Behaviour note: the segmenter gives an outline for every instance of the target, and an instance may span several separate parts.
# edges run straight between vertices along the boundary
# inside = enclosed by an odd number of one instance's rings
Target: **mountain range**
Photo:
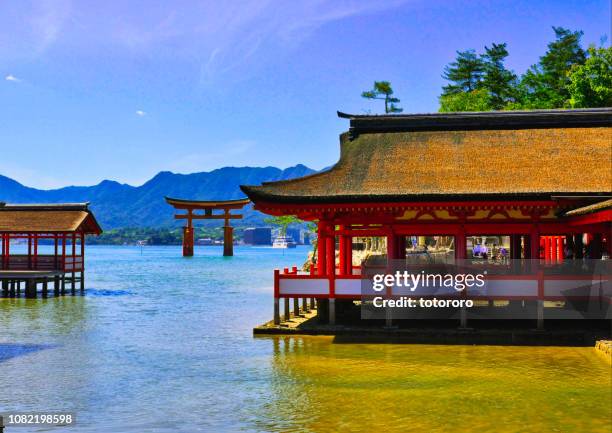
[[[133,186],[106,179],[95,186],[72,186],[49,190],[43,190],[25,186],[10,178],[0,175],[0,200],[9,203],[45,203],[90,202],[90,207],[104,230],[128,227],[169,227],[179,224],[173,219],[174,209],[165,202],[164,196],[187,199],[211,200],[220,199],[237,199],[245,196],[239,189],[240,184],[256,185],[266,181],[284,180],[304,176],[316,171],[303,165],[299,164],[285,169],[273,167],[226,167],[207,172],[180,174],[164,171],[159,173],[141,186]],[[264,215],[256,211],[250,205],[244,209],[244,219],[235,221],[238,226],[250,225],[255,226],[263,224]],[[218,221],[210,222],[218,225]]]

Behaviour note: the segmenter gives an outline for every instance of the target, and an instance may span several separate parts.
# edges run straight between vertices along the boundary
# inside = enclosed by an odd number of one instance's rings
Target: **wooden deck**
[[[0,270],[0,297],[5,298],[21,297],[22,288],[26,298],[36,298],[39,292],[43,298],[49,296],[49,289],[52,288],[54,296],[64,295],[69,285],[71,293],[75,295],[77,282],[80,282],[80,290],[84,292],[84,275],[81,271],[78,276],[73,272],[68,273],[64,270],[18,270],[13,269],[9,270]]]

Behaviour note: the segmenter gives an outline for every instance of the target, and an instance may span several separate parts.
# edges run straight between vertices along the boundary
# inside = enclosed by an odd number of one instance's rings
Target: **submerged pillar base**
[[[274,323],[275,325],[279,325],[281,321],[280,318],[280,299],[276,297],[275,299],[274,297]]]
[[[335,301],[335,299],[330,297],[329,302],[328,308],[329,316],[329,324],[331,325],[335,325],[336,321]]]

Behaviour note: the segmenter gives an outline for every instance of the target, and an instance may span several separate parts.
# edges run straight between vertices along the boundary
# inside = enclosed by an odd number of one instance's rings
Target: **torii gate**
[[[230,226],[230,219],[241,219],[243,215],[229,213],[233,209],[241,209],[251,201],[249,199],[245,199],[218,201],[203,201],[187,200],[165,197],[166,202],[178,210],[186,210],[187,214],[175,214],[174,219],[186,219],[188,223],[184,226],[183,239],[183,256],[193,256],[194,244],[193,220],[206,219],[224,219],[224,256],[233,256],[233,227]],[[204,214],[199,214],[193,213],[198,210],[203,210]],[[214,214],[213,210],[220,210],[224,213]]]

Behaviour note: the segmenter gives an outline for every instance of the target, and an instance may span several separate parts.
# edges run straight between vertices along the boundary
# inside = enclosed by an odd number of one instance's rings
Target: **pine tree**
[[[481,58],[476,54],[474,50],[467,50],[465,51],[457,51],[457,56],[456,60],[445,67],[442,77],[451,83],[443,87],[443,91],[442,96],[456,94],[462,92],[470,92],[479,88],[484,71],[484,66]]]
[[[386,81],[375,81],[372,90],[362,92],[361,96],[368,99],[375,99],[384,100],[385,104],[385,113],[399,113],[404,110],[396,105],[401,100],[393,96],[393,90],[390,82]]]
[[[586,58],[585,52],[579,44],[583,33],[582,31],[573,31],[560,27],[553,27],[556,39],[548,45],[548,50],[540,59],[538,64],[532,66],[523,76],[520,83],[520,96],[522,106],[526,108],[560,108],[568,106],[570,97],[568,87],[570,83],[569,72],[574,65],[583,65]]]
[[[505,67],[504,61],[508,55],[507,47],[507,43],[497,44],[493,43],[491,47],[485,47],[485,53],[481,57],[484,72],[482,78],[481,87],[487,91],[489,109],[496,110],[500,110],[506,107],[515,97],[516,75]]]

